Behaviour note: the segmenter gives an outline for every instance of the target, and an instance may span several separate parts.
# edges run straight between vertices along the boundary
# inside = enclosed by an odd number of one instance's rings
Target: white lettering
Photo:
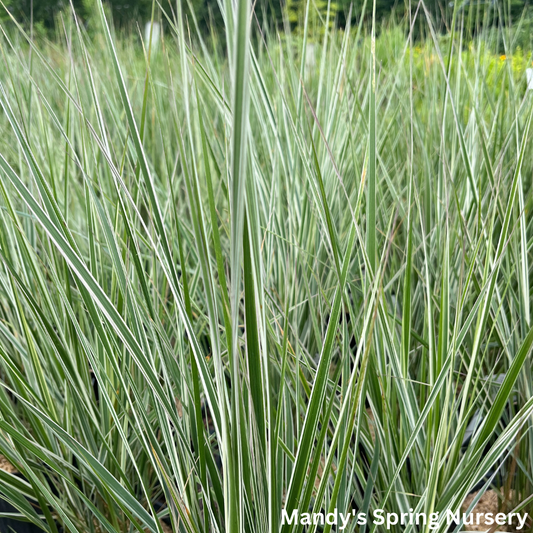
[[[364,525],[368,522],[367,521],[366,513],[358,513],[357,518],[357,525]]]
[[[391,526],[394,525],[398,524],[399,518],[398,520],[398,515],[395,513],[388,513],[387,516],[387,529],[390,529]]]
[[[521,530],[524,526],[526,522],[528,514],[529,513],[525,513],[525,514],[521,516],[518,514],[517,516],[519,524],[517,528],[515,529]]]
[[[382,509],[378,509],[373,512],[374,520],[374,524],[377,525],[383,525],[385,522],[383,515],[386,512]]]
[[[335,508],[335,512],[329,513],[325,516],[326,524],[331,525],[335,525],[337,522],[337,511]]]
[[[447,524],[450,525],[454,521],[455,525],[459,525],[461,518],[459,512],[459,510],[457,513],[453,513],[451,510],[447,510]]]
[[[507,522],[507,518],[505,514],[503,513],[498,513],[497,515],[496,513],[495,520],[496,524],[501,525],[505,525]]]
[[[339,530],[342,530],[346,528],[350,519],[351,515],[349,513],[345,514],[341,513],[339,515],[341,522],[341,526],[340,524]]]
[[[293,521],[296,525],[298,518],[298,512],[297,510],[293,510],[289,518],[288,512],[284,509],[282,511],[282,525],[285,524],[289,524],[289,525],[293,524]]]
[[[435,512],[430,514],[429,525],[429,529],[438,529],[438,525],[439,513],[437,512]]]

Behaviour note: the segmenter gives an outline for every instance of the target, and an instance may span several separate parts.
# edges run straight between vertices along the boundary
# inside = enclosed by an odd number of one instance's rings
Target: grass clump
[[[530,509],[533,484],[531,325],[531,141],[532,95],[525,90],[525,69],[531,62],[530,51],[510,49],[504,60],[488,29],[466,44],[459,29],[442,38],[428,21],[426,37],[413,42],[414,19],[383,29],[312,27],[305,35],[279,37],[265,30],[251,41],[249,25],[257,22],[245,0],[221,4],[228,38],[205,41],[179,9],[162,15],[167,24],[163,41],[155,49],[115,37],[100,6],[99,30],[90,39],[74,18],[64,19],[60,41],[35,43],[20,29],[3,28],[0,80],[0,301],[0,451],[22,476],[0,471],[0,492],[24,517],[48,531],[162,531],[164,520],[176,531],[301,531],[301,526],[281,524],[281,509],[409,512],[458,511],[473,490],[506,487],[508,509]],[[412,531],[417,526],[394,526],[393,531]],[[226,51],[212,44],[226,41]]]

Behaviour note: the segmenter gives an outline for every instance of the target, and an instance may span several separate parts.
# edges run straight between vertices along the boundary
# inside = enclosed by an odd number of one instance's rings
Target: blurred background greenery
[[[69,8],[71,1],[77,14],[85,23],[90,28],[94,10],[94,0],[3,0],[5,5],[18,21],[26,25],[33,23],[34,32],[49,32],[58,27],[58,21],[62,12]],[[461,24],[479,29],[476,19],[490,4],[492,16],[484,22],[496,26],[508,26],[519,22],[523,27],[524,39],[529,40],[532,16],[527,0],[462,0],[460,4]],[[307,0],[254,0],[255,12],[261,25],[274,26],[278,29],[283,28],[283,24],[289,23],[293,29],[303,28],[303,19]],[[373,0],[311,0],[315,7],[314,13],[322,14],[325,20],[329,2],[330,4],[330,25],[336,24],[342,27],[350,16],[355,23],[362,16],[369,20],[372,15]],[[132,31],[151,18],[153,0],[107,0],[110,15],[116,27]],[[189,17],[193,13],[199,25],[208,36],[213,26],[222,26],[218,2],[224,0],[186,0],[182,2]],[[376,0],[376,20],[389,20],[391,16],[400,19],[408,13],[409,5],[414,12],[419,4],[416,0]],[[441,31],[446,32],[450,26],[454,2],[443,0],[426,0],[425,4]],[[175,8],[176,0],[159,0],[163,8]],[[423,17],[418,16],[419,24],[423,25]],[[0,17],[5,19],[6,15],[3,9]],[[520,46],[527,46],[528,42],[522,42]],[[318,25],[325,22],[316,20]]]

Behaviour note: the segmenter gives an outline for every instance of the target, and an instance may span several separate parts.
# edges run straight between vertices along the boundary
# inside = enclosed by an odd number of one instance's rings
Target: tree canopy
[[[26,24],[33,23],[41,25],[45,28],[53,28],[58,14],[69,7],[70,0],[3,0],[7,7],[16,18]],[[508,23],[518,20],[527,4],[526,0],[464,0],[458,9],[466,18],[475,19],[477,13],[488,5],[493,9],[491,23],[503,19]],[[302,22],[308,0],[258,0],[254,5],[260,21],[265,14],[269,23],[281,23],[284,8],[291,24],[295,27]],[[120,27],[130,26],[134,23],[148,21],[151,16],[153,0],[105,0],[116,25]],[[365,17],[371,17],[373,0],[331,0],[329,5],[330,9],[330,20],[344,26],[351,9],[352,15],[358,19],[364,8]],[[217,0],[191,0],[182,4],[190,15],[190,5],[200,25],[206,29],[213,23],[221,23]],[[405,14],[408,4],[405,0],[376,0],[376,19],[380,20],[394,12],[400,17]],[[453,1],[439,0],[426,0],[425,4],[437,21],[445,27],[445,19],[453,10]],[[89,20],[95,0],[71,0],[76,13],[84,20]],[[328,8],[328,0],[316,0],[311,4],[318,9],[318,13],[325,14]],[[175,7],[175,0],[160,0],[163,7]],[[412,9],[417,5],[416,0],[411,0]]]

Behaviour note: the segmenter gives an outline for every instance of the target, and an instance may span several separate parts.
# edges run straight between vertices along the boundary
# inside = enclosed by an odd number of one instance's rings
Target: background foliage
[[[70,4],[69,0],[8,0],[7,5],[15,16],[20,20],[29,21],[33,12],[33,21],[50,29],[55,23],[57,14],[66,9]],[[281,24],[285,9],[289,20],[293,25],[303,24],[303,16],[306,6],[306,0],[260,0],[254,4],[260,18],[265,12],[269,24]],[[150,20],[152,9],[152,0],[105,0],[116,24],[129,27],[136,22],[143,23]],[[334,2],[326,0],[312,1],[316,11],[324,19],[329,5],[331,22],[344,26],[350,9],[354,20],[366,12],[366,17],[371,16],[372,2],[368,0],[338,0]],[[211,23],[221,25],[220,10],[217,0],[192,0],[184,3],[185,12],[193,12],[206,31]],[[491,3],[494,9],[493,24],[500,22],[507,26],[520,18],[524,9],[529,3],[525,0],[499,0]],[[439,28],[444,29],[449,25],[454,3],[436,0],[427,0],[424,5],[432,15]],[[378,21],[394,13],[401,18],[409,5],[405,0],[376,0],[376,16]],[[459,3],[459,10],[468,14],[466,23],[474,25],[477,12],[485,6],[484,1],[466,0]],[[95,0],[73,0],[72,3],[78,15],[87,21],[94,15]],[[173,0],[163,0],[159,3],[166,9],[175,6]],[[412,1],[413,11],[417,3]]]
[[[176,532],[302,533],[298,524],[281,525],[281,509],[409,512],[457,511],[472,491],[496,490],[506,511],[531,511],[533,500],[533,322],[532,318],[533,206],[533,91],[527,91],[525,72],[532,63],[531,49],[519,45],[525,20],[493,26],[493,9],[482,11],[465,30],[469,13],[455,6],[449,33],[436,31],[428,16],[415,23],[417,40],[412,39],[406,17],[376,25],[327,25],[322,6],[309,2],[297,18],[310,21],[307,33],[299,23],[279,34],[266,24],[251,42],[249,2],[222,2],[223,27],[206,40],[204,29],[187,26],[183,10],[157,15],[167,22],[165,40],[152,49],[109,26],[102,5],[96,3],[87,28],[65,14],[64,30],[31,38],[25,29],[2,24],[0,87],[0,241],[0,452],[18,472],[0,471],[0,495],[18,514],[48,532],[163,533],[162,519]],[[413,533],[418,528],[394,525],[391,533]]]

